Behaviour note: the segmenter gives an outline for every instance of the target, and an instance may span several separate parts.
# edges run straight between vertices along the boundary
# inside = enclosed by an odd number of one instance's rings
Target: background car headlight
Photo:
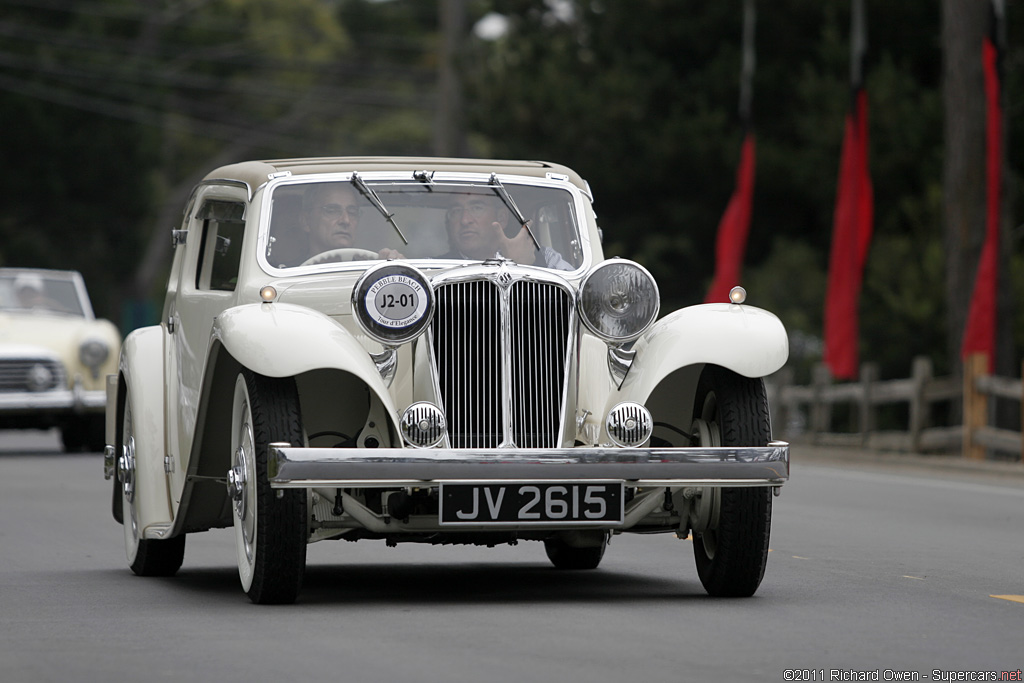
[[[612,259],[597,265],[586,277],[580,290],[580,310],[583,321],[592,332],[608,342],[623,343],[637,338],[656,320],[660,305],[660,298],[657,285],[650,273],[640,265],[628,260]]]
[[[83,365],[91,369],[96,370],[108,359],[110,351],[109,347],[104,341],[96,339],[87,339],[80,344],[79,349],[79,359]]]
[[[357,282],[352,293],[352,305],[356,320],[368,336],[386,346],[393,346],[409,342],[425,331],[432,318],[435,302],[433,291],[429,281],[418,269],[403,263],[384,262],[367,270]]]

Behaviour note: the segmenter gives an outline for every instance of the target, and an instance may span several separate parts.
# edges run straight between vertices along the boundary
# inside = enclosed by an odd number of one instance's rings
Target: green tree
[[[190,188],[213,167],[243,159],[345,154],[429,152],[431,110],[427,28],[435,13],[398,21],[414,5],[374,7],[359,1],[283,0],[105,0],[52,2],[10,0],[0,25],[0,122],[10,134],[0,137],[0,154],[8,163],[8,199],[0,223],[0,263],[82,269],[102,315],[118,318],[121,296],[159,298],[169,257],[168,229],[178,221]],[[348,20],[360,30],[357,42],[344,27]],[[374,32],[374,24],[388,27],[391,37]]]
[[[701,301],[713,271],[713,247],[717,224],[732,190],[741,134],[737,114],[742,2],[698,3],[649,0],[628,3],[497,1],[476,7],[507,14],[509,32],[495,42],[477,41],[465,64],[470,81],[471,125],[487,142],[480,152],[503,156],[553,158],[574,167],[590,180],[609,250],[639,259],[660,277],[667,308]],[[868,3],[869,55],[866,70],[871,142],[870,163],[875,193],[875,233],[861,300],[862,358],[881,362],[883,375],[906,376],[913,355],[930,354],[940,371],[948,371],[947,306],[942,242],[944,141],[941,78],[941,7],[923,0],[893,4],[875,0]],[[802,337],[819,335],[844,117],[850,104],[849,6],[803,0],[785,0],[758,4],[757,57],[753,105],[758,157],[754,209],[746,261],[751,303],[767,305]]]

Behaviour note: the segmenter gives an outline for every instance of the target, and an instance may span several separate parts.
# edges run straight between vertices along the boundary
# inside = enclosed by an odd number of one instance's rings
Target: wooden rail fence
[[[992,426],[995,399],[1016,401],[1021,411],[1020,425],[1024,423],[1024,362],[1022,366],[1022,378],[1014,379],[988,375],[985,356],[975,355],[965,360],[962,380],[952,377],[935,377],[930,359],[921,357],[914,359],[910,378],[881,381],[877,363],[862,364],[858,382],[835,383],[825,365],[815,366],[810,385],[794,385],[791,370],[786,367],[766,382],[773,411],[773,431],[779,438],[822,445],[838,445],[919,453],[959,451],[966,458],[985,459],[991,450],[1024,461],[1024,435],[1020,431]]]

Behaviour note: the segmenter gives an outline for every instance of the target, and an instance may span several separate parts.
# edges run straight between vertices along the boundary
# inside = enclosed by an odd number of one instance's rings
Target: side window
[[[195,218],[203,220],[202,231],[195,285],[199,290],[232,291],[236,288],[245,225],[243,220],[244,204],[224,201],[207,201],[200,209]]]

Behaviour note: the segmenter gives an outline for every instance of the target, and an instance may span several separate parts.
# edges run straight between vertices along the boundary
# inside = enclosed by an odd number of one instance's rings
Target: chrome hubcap
[[[705,555],[711,560],[713,560],[716,554],[717,548],[717,536],[715,531],[709,530],[701,534],[701,542],[703,543]]]
[[[227,472],[227,489],[236,513],[240,519],[245,520],[247,511],[246,490],[247,483],[246,466],[246,453],[240,445],[235,451],[235,465]]]
[[[140,529],[138,512],[135,503],[135,499],[137,476],[136,442],[134,438],[134,423],[130,406],[130,398],[126,397],[125,409],[123,417],[123,442],[120,455],[117,463],[117,474],[122,490],[122,502],[123,524],[126,554],[129,564],[133,564],[136,559],[140,541]]]
[[[254,441],[252,432],[250,407],[246,395],[235,397],[240,401],[235,410],[237,422],[232,465],[227,474],[227,489],[232,503],[240,552],[240,558],[244,557],[244,563],[251,566],[255,556],[256,533],[255,466]]]
[[[135,442],[133,436],[129,436],[126,442],[122,447],[122,453],[118,460],[118,478],[121,483],[124,497],[130,503],[134,502],[135,482]]]
[[[701,411],[701,417],[694,420],[691,428],[691,432],[697,440],[697,445],[705,447],[721,447],[721,431],[718,423],[717,396],[713,393],[708,393]],[[704,494],[701,498],[700,515],[704,528],[701,532],[699,541],[703,546],[706,557],[713,560],[717,552],[717,538],[716,529],[718,524],[717,513],[717,501],[721,491],[705,489]]]
[[[691,433],[695,438],[698,446],[707,447],[721,447],[721,433],[717,419],[717,400],[714,394],[710,393],[705,399],[700,418],[695,418],[691,426]]]

